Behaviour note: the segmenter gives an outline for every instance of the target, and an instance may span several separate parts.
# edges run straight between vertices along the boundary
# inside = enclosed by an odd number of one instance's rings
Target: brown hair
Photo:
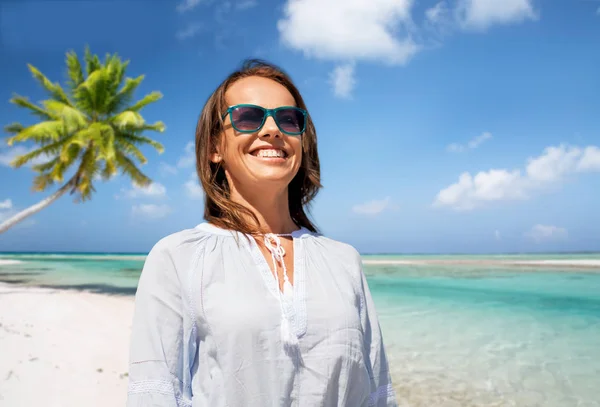
[[[224,128],[222,114],[227,108],[225,94],[229,87],[237,80],[251,76],[257,76],[273,80],[284,86],[293,96],[297,106],[307,110],[301,94],[287,74],[277,66],[261,60],[253,59],[244,61],[241,68],[231,73],[216,89],[208,99],[201,113],[196,127],[195,144],[197,173],[203,188],[205,197],[204,219],[216,226],[249,234],[259,234],[265,232],[260,230],[257,217],[247,208],[231,200],[229,186],[221,163],[214,163],[210,160],[211,154],[215,152]],[[302,161],[298,172],[288,186],[288,198],[291,217],[296,224],[314,232],[318,231],[306,214],[305,209],[317,194],[320,187],[320,167],[317,149],[316,129],[308,114],[305,132],[302,135]],[[248,219],[254,219],[254,226]]]

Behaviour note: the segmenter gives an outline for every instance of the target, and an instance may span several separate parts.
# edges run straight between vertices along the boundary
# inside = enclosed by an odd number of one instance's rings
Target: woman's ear
[[[216,163],[214,164],[219,163],[223,160],[221,152],[221,148],[220,143],[221,139],[219,136],[219,139],[213,144],[212,151],[210,155],[210,158],[211,162]]]

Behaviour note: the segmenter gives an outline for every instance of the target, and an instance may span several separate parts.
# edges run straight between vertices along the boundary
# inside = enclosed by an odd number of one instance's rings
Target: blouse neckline
[[[225,236],[231,236],[237,234],[243,235],[243,233],[234,230],[224,229],[208,222],[203,222],[196,226],[196,230],[197,229],[214,234]],[[303,226],[287,235],[290,235],[294,238],[304,238],[313,235],[313,232],[312,232]]]
[[[284,300],[282,311],[291,324],[293,332],[299,338],[306,333],[307,325],[306,302],[306,280],[304,239],[315,234],[304,227],[300,227],[300,229],[292,232],[294,251],[294,270],[293,299],[289,302]],[[278,302],[281,300],[279,294],[279,286],[265,258],[254,239],[247,241],[241,238],[241,243],[250,254],[256,267],[261,275],[268,289]],[[244,234],[236,231],[224,229],[204,221],[195,228],[216,235],[232,237],[238,235],[244,236]]]

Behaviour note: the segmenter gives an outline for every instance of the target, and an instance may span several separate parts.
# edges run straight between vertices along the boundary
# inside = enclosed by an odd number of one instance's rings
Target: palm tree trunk
[[[38,212],[44,208],[48,206],[67,192],[72,186],[74,178],[69,181],[53,194],[39,202],[23,210],[0,224],[0,234],[3,233],[23,220],[28,217]]]

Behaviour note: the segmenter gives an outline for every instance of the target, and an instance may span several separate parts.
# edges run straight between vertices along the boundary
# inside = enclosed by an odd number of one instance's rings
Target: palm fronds
[[[89,200],[95,190],[94,183],[100,178],[109,179],[119,172],[129,177],[138,186],[148,185],[152,181],[137,166],[148,162],[141,149],[147,145],[162,153],[165,147],[144,134],[149,131],[164,132],[166,126],[160,121],[153,124],[148,124],[140,112],[146,106],[156,102],[163,97],[159,91],[150,92],[138,101],[134,101],[134,95],[144,78],[144,74],[134,78],[125,77],[129,61],[124,61],[116,54],[107,54],[103,61],[86,47],[81,61],[74,51],[67,52],[65,60],[68,80],[64,89],[60,84],[51,82],[43,73],[30,63],[28,67],[34,78],[47,92],[50,98],[35,105],[25,97],[16,94],[10,102],[29,111],[41,121],[28,126],[17,123],[8,124],[3,130],[11,136],[7,139],[9,146],[18,143],[35,143],[37,147],[15,158],[11,164],[18,168],[30,163],[34,171],[38,173],[33,182],[33,190],[42,191],[58,182],[64,182],[68,171],[74,171],[68,182],[79,201]]]

